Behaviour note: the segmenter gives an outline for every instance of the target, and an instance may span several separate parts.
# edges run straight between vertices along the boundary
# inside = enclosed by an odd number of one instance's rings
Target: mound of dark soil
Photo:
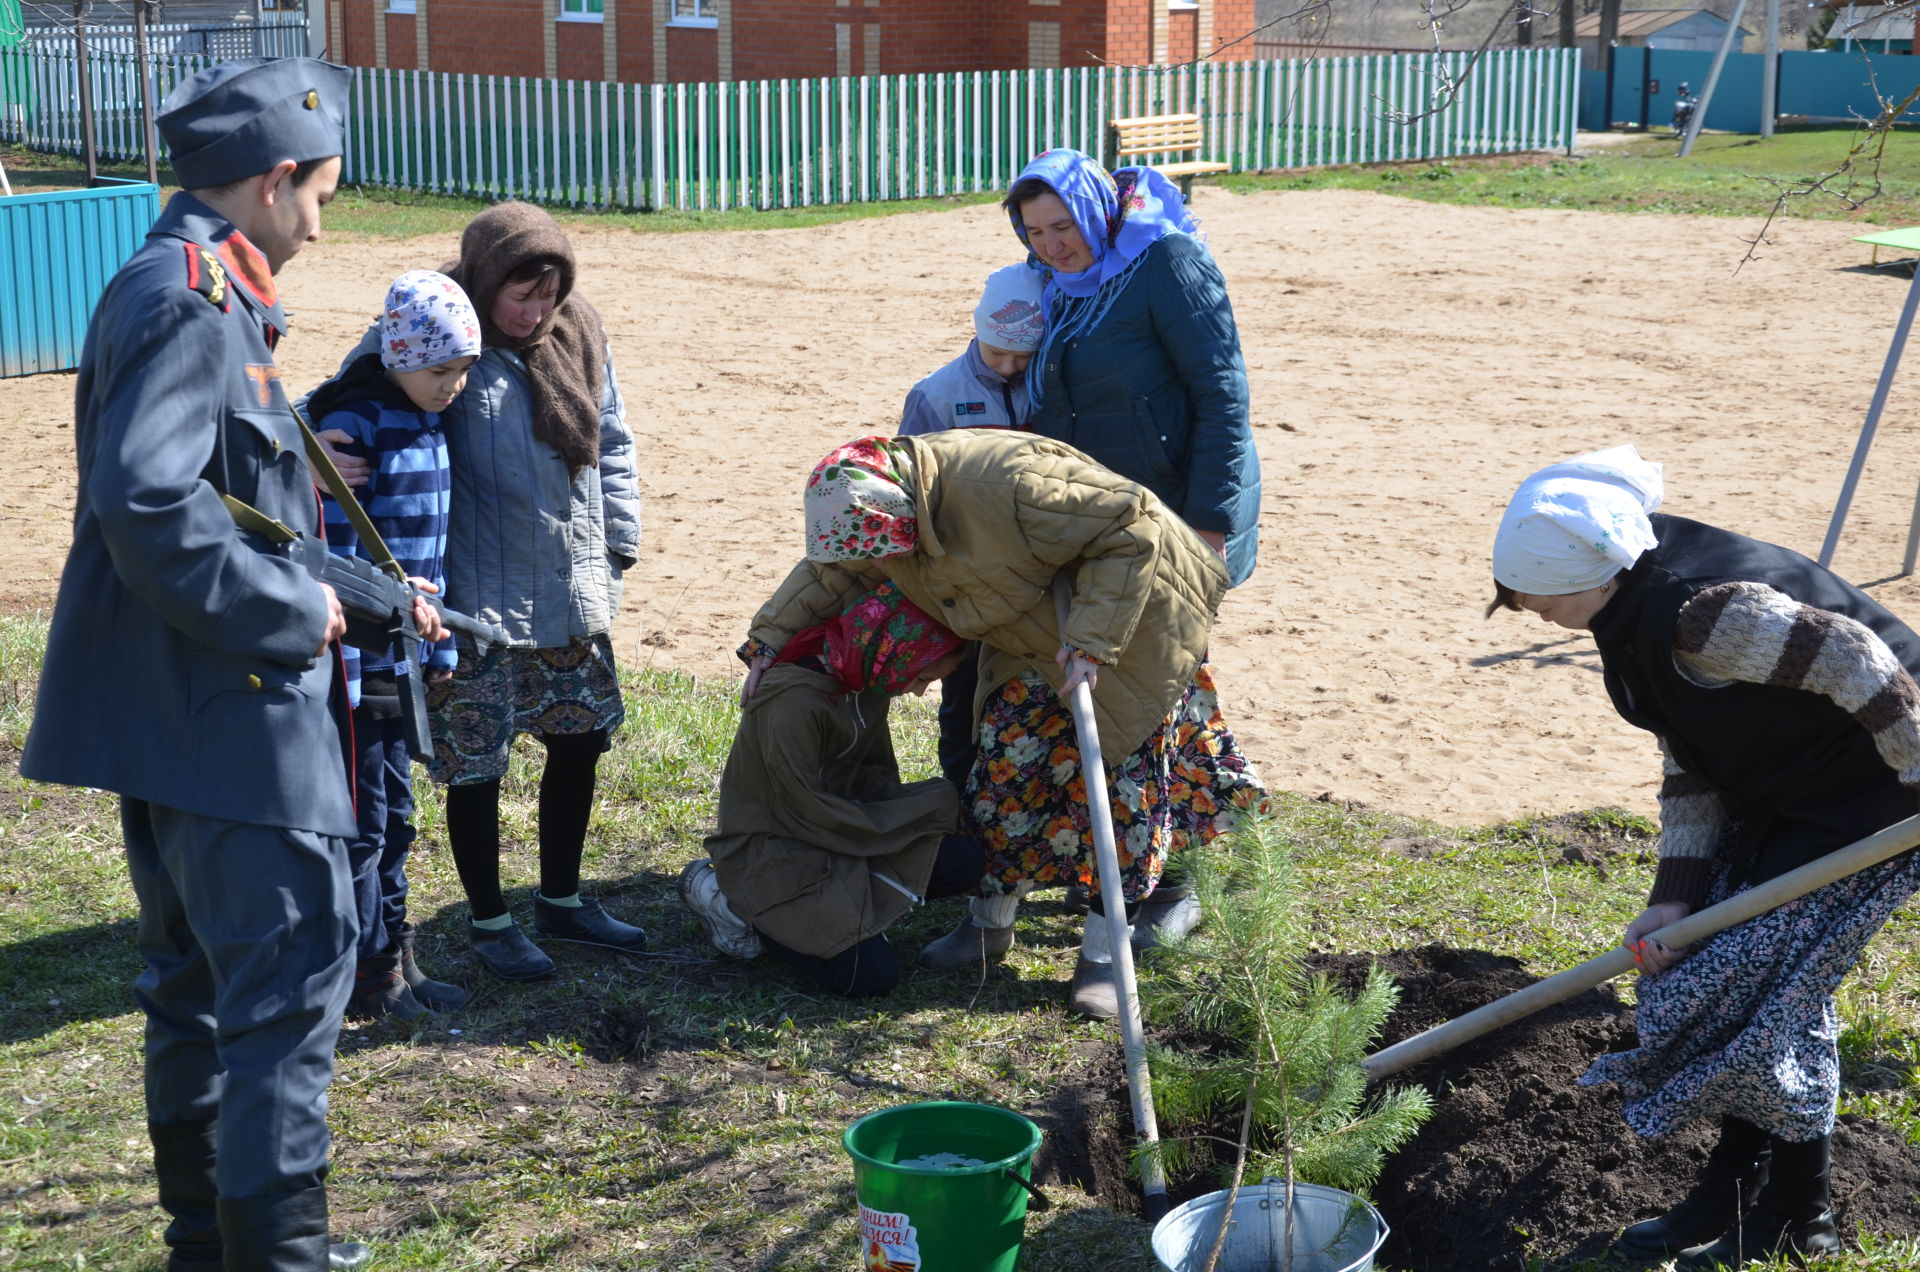
[[[1435,1096],[1435,1113],[1413,1142],[1392,1157],[1373,1194],[1394,1232],[1382,1257],[1393,1266],[1425,1272],[1461,1272],[1517,1266],[1516,1255],[1585,1259],[1605,1251],[1621,1227],[1663,1211],[1687,1191],[1710,1143],[1711,1129],[1699,1124],[1664,1141],[1643,1140],[1625,1128],[1616,1089],[1574,1085],[1595,1055],[1635,1046],[1632,1011],[1602,986],[1409,1070],[1392,1080],[1424,1086]],[[1842,1230],[1920,1236],[1920,1155],[1885,1126],[1849,1119],[1834,1134],[1834,1197]],[[1390,1020],[1382,1044],[1398,1041],[1532,983],[1533,979],[1515,959],[1432,946],[1387,954],[1378,960],[1402,987],[1402,1004]],[[1323,969],[1357,986],[1373,957],[1345,956],[1318,960]]]
[[[1381,1262],[1411,1272],[1513,1272],[1525,1257],[1573,1261],[1602,1254],[1623,1226],[1662,1212],[1687,1192],[1711,1142],[1711,1129],[1699,1124],[1663,1141],[1642,1140],[1625,1127],[1616,1089],[1574,1085],[1595,1055],[1634,1046],[1632,1011],[1603,986],[1395,1076],[1393,1082],[1425,1086],[1435,1097],[1434,1114],[1415,1139],[1391,1158],[1372,1195],[1393,1231]],[[1309,963],[1352,989],[1376,960],[1402,987],[1401,1005],[1388,1022],[1381,1045],[1396,1042],[1524,987],[1536,980],[1515,959],[1431,945],[1382,955],[1320,955]],[[1033,1114],[1048,1132],[1049,1150],[1037,1164],[1039,1179],[1077,1185],[1115,1207],[1139,1212],[1138,1185],[1125,1172],[1131,1116],[1118,1047],[1109,1062],[1090,1070],[1091,1089],[1061,1091],[1050,1109]],[[1863,1230],[1892,1236],[1920,1236],[1920,1155],[1886,1126],[1849,1118],[1834,1133],[1834,1199],[1843,1234]],[[1171,1180],[1170,1194],[1176,1203],[1221,1186],[1212,1179]]]

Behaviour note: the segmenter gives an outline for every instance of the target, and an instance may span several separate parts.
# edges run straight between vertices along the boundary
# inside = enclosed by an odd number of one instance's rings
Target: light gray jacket
[[[600,463],[569,478],[566,464],[551,447],[534,440],[526,367],[516,352],[487,348],[470,371],[466,388],[444,417],[452,480],[446,569],[448,605],[502,626],[514,646],[552,648],[608,631],[619,608],[623,573],[636,562],[641,538],[640,501],[633,444],[609,350],[602,401]],[[346,360],[379,349],[377,325]]]

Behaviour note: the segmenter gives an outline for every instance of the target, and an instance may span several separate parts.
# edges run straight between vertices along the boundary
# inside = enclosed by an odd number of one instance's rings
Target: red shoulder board
[[[191,242],[183,244],[186,254],[188,287],[200,294],[224,313],[231,312],[231,287],[226,267],[214,252]]]

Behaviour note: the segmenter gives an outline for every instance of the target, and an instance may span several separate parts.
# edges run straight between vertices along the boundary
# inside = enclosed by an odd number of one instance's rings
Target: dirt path
[[[1652,741],[1621,724],[1604,702],[1590,642],[1512,615],[1482,622],[1493,522],[1519,477],[1552,458],[1630,440],[1668,468],[1669,509],[1809,551],[1817,549],[1907,283],[1856,269],[1868,256],[1843,223],[1786,223],[1758,261],[1735,273],[1748,224],[1720,219],[1457,208],[1344,191],[1236,196],[1203,187],[1195,202],[1229,282],[1249,366],[1265,474],[1261,569],[1223,608],[1214,649],[1229,715],[1270,784],[1466,823],[1609,802],[1651,811],[1656,767]],[[641,236],[598,230],[577,235],[584,290],[607,315],[642,457],[648,539],[616,635],[623,660],[727,677],[746,620],[798,553],[800,482],[813,462],[839,440],[891,427],[910,383],[960,350],[979,281],[1017,246],[996,209],[983,207],[789,231]],[[47,605],[57,580],[70,504],[70,375],[0,382],[0,425],[17,444],[16,476],[0,493],[0,605]],[[307,250],[281,277],[297,328],[282,350],[288,380],[306,388],[331,371],[394,274],[450,256],[451,238],[407,242],[328,240]],[[1897,570],[1920,450],[1912,389],[1898,387],[1836,564],[1850,578],[1871,582]],[[1897,612],[1920,612],[1920,582],[1898,581],[1875,589]]]

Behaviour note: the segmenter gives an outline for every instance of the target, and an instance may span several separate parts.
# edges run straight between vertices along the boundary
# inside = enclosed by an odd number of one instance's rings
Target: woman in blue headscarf
[[[1240,584],[1254,570],[1260,488],[1259,461],[1250,427],[1247,378],[1224,281],[1175,185],[1151,167],[1124,168],[1111,175],[1084,152],[1058,148],[1030,161],[1003,201],[1015,231],[1046,275],[1047,335],[1027,369],[1032,431],[1067,442],[1120,475],[1150,488],[1226,559],[1231,585]]]

